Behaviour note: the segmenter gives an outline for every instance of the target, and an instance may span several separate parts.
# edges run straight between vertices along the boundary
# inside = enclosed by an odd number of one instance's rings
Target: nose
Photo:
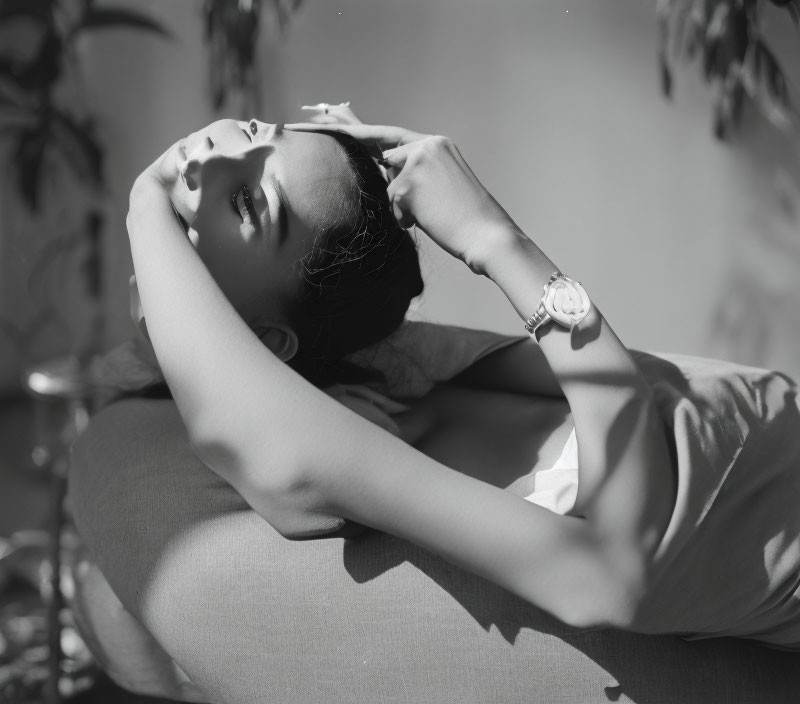
[[[202,165],[206,158],[212,154],[214,149],[214,141],[208,136],[204,136],[199,142],[187,155],[187,160],[180,169],[180,173],[187,187],[191,191],[195,190],[200,186],[199,178]]]

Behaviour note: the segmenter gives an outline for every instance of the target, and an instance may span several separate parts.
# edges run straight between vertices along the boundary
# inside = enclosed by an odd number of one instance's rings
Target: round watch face
[[[542,302],[547,312],[554,321],[565,327],[571,328],[584,320],[590,311],[591,305],[588,295],[580,283],[562,275],[549,283]]]

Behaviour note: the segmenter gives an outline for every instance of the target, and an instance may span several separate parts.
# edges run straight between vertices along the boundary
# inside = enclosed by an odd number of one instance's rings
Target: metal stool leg
[[[60,581],[61,571],[61,538],[64,521],[64,500],[66,492],[66,459],[62,457],[56,460],[50,480],[50,523],[49,528],[50,540],[48,559],[51,570],[49,577],[49,601],[47,605],[47,621],[49,653],[48,658],[48,679],[45,691],[45,704],[60,704],[62,700],[59,688],[62,658],[61,637],[62,632],[61,613],[64,602]]]
[[[46,601],[46,612],[48,647],[48,675],[43,694],[45,704],[61,704],[62,698],[60,688],[63,667],[62,636],[62,611],[64,607],[64,597],[61,586],[62,558],[62,537],[67,519],[65,507],[69,446],[87,425],[92,394],[92,390],[77,360],[68,358],[40,365],[27,371],[23,379],[24,388],[34,397],[47,402],[55,401],[67,404],[66,416],[57,438],[53,442],[53,447],[39,447],[41,459],[48,463],[50,478],[49,497],[50,501],[48,526],[49,542],[47,557],[50,573],[42,591]]]

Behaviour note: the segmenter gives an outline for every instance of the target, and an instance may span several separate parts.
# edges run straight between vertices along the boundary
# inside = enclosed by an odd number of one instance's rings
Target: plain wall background
[[[361,118],[452,136],[477,174],[515,219],[566,272],[581,281],[624,341],[632,347],[708,354],[800,372],[794,349],[800,337],[798,274],[800,270],[800,224],[791,207],[799,179],[797,140],[778,133],[761,118],[750,113],[744,133],[732,145],[715,142],[710,129],[710,96],[691,67],[677,73],[676,97],[670,104],[661,97],[658,86],[654,3],[640,0],[403,0],[306,0],[282,39],[264,25],[260,52],[265,120],[280,121],[301,117],[300,104],[349,100]],[[84,47],[86,90],[107,147],[108,189],[106,343],[109,347],[134,332],[127,319],[127,279],[132,270],[124,226],[128,188],[139,171],[174,140],[214,119],[207,93],[207,58],[202,43],[201,4],[190,0],[126,0],[126,4],[149,11],[176,33],[174,43],[122,31],[95,35]],[[427,285],[417,313],[426,319],[518,333],[522,322],[490,281],[472,275],[466,267],[422,241],[421,252]],[[22,272],[41,222],[3,214],[2,270]],[[770,21],[779,55],[800,81],[800,41],[786,15]],[[12,291],[7,273],[0,291],[2,315],[25,315],[18,282]],[[0,341],[0,382],[14,378],[13,359]],[[81,327],[78,295],[68,315]],[[775,179],[789,204],[781,209]],[[58,350],[58,337],[43,346]]]

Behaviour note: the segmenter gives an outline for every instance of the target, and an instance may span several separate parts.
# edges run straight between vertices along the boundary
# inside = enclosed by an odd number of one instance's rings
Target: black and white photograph
[[[0,0],[0,704],[797,704],[800,695],[800,0]]]

